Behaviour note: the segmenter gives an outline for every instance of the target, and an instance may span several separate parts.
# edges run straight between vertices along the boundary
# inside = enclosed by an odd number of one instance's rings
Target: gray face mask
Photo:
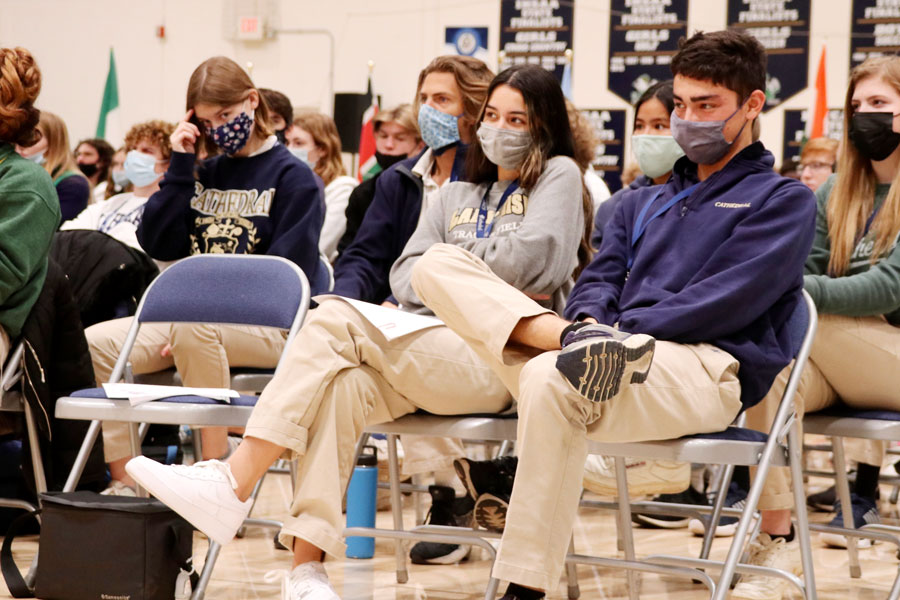
[[[517,170],[523,163],[531,150],[532,138],[530,132],[496,128],[481,122],[477,132],[478,140],[485,155],[492,163],[508,170]]]
[[[727,122],[739,112],[743,106],[742,103],[729,117],[723,120],[709,121],[690,121],[679,118],[673,111],[670,120],[670,129],[673,137],[684,151],[685,155],[694,163],[708,165],[716,163],[728,153],[734,143],[740,136],[749,121],[746,121],[730,143],[724,139],[724,128]]]

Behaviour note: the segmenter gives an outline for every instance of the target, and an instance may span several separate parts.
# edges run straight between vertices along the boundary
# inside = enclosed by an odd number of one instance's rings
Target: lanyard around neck
[[[493,183],[488,186],[483,196],[480,207],[476,227],[476,237],[479,238],[489,237],[492,231],[494,223],[498,217],[503,206],[508,197],[518,188],[518,181],[517,179],[509,183],[507,187],[502,194],[493,218],[490,223],[487,223],[488,205],[488,199]]]
[[[644,220],[650,208],[662,194],[665,190],[667,186],[661,186],[661,188],[653,197],[650,201],[645,204],[638,216],[632,236],[627,264],[627,269],[630,270],[634,261],[634,249],[651,222],[665,213],[680,201],[688,197],[699,184],[695,184],[678,193],[670,199],[644,222]]]

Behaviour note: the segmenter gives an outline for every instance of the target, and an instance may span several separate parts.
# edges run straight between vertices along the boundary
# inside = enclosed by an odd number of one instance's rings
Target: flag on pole
[[[358,178],[360,182],[372,177],[381,171],[375,156],[376,149],[374,131],[374,119],[379,110],[377,97],[374,93],[372,79],[372,65],[370,62],[367,90],[367,97],[369,106],[363,114],[359,148],[359,161]]]
[[[104,90],[96,132],[96,137],[107,140],[115,147],[119,146],[124,138],[121,123],[121,116],[119,108],[119,101],[116,69],[113,49],[110,47],[109,60],[109,67]]]
[[[823,44],[815,85],[816,93],[815,98],[814,113],[811,126],[810,139],[825,136],[825,123],[827,116],[826,73],[826,50]]]
[[[562,92],[567,100],[572,101],[572,63],[570,51],[567,51],[566,60],[561,81]]]

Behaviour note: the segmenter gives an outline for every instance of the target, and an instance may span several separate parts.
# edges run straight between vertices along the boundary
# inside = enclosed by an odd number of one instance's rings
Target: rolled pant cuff
[[[345,558],[346,546],[342,539],[328,523],[318,518],[305,515],[286,517],[278,539],[288,550],[293,550],[293,538],[299,538],[323,550],[331,557],[341,559]]]
[[[793,494],[789,492],[770,495],[765,495],[761,496],[758,505],[758,510],[789,510],[794,508]]]
[[[453,461],[457,458],[461,458],[461,456],[449,456],[417,461],[407,461],[405,457],[402,462],[401,474],[409,476],[453,469]]]
[[[535,571],[526,569],[496,560],[493,567],[491,575],[495,578],[504,581],[512,582],[524,586],[544,590],[548,597],[556,587],[558,580],[558,575],[555,579],[551,577],[544,571]]]
[[[307,450],[308,430],[292,422],[268,415],[258,415],[259,411],[254,410],[245,430],[244,437],[255,437],[275,444],[290,450],[297,456],[303,456]]]

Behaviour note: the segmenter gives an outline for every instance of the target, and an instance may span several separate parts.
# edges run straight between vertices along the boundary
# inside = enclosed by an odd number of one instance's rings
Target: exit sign
[[[263,25],[260,16],[253,16],[241,16],[238,20],[238,39],[247,40],[263,40]]]

